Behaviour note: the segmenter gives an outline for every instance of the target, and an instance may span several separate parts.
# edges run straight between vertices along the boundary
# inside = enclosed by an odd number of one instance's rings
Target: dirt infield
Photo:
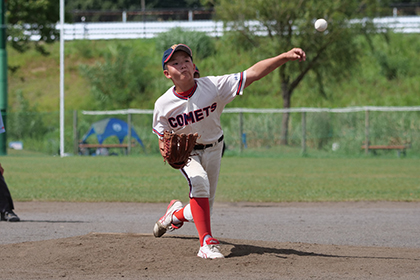
[[[166,208],[164,204],[50,203],[17,203],[17,213],[23,218],[21,223],[0,222],[0,279],[165,279],[325,279],[420,279],[420,247],[418,243],[420,203],[343,203],[315,204],[233,204],[217,205],[219,210],[213,216],[214,232],[221,242],[221,251],[227,258],[218,260],[204,260],[197,257],[198,241],[191,223],[181,230],[156,239],[149,233],[154,221]],[[237,218],[238,213],[243,213],[245,220],[253,218],[253,235],[241,234],[247,230],[242,216]],[[305,227],[310,232],[314,242],[297,242],[294,238],[303,239],[300,234]],[[368,235],[375,231],[376,242],[380,245],[382,241],[390,246],[376,246]],[[279,227],[286,225],[297,230],[288,232],[286,237]],[[272,228],[266,225],[273,224],[273,219],[280,219]],[[387,224],[388,232],[382,228],[381,224]],[[396,223],[390,227],[388,218]],[[362,245],[348,245],[344,243],[358,243]],[[348,235],[341,240],[337,236]],[[284,225],[279,222],[288,218]],[[236,227],[234,233],[228,230]]]

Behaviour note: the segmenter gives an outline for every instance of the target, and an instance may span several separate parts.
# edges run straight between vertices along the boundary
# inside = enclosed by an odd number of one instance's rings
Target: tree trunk
[[[288,112],[284,112],[282,118],[281,137],[280,144],[283,145],[288,145],[288,128],[290,113]],[[291,107],[291,92],[287,84],[288,83],[282,83],[282,87],[281,85],[282,90],[283,104],[283,108],[288,109]]]

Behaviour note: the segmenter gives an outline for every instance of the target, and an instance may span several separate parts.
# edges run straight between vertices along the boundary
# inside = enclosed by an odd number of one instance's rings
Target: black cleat
[[[10,211],[1,212],[1,221],[17,222],[21,220],[20,219],[12,210],[8,210]]]

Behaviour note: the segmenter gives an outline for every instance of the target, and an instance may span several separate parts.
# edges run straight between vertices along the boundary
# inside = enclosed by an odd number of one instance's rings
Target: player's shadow
[[[287,259],[286,255],[309,256],[317,257],[340,258],[370,259],[384,259],[391,260],[389,259],[398,260],[406,259],[407,258],[391,257],[367,256],[351,256],[341,255],[321,254],[312,252],[308,252],[300,251],[292,249],[281,249],[266,247],[250,245],[242,244],[235,244],[227,242],[221,241],[219,242],[223,245],[232,245],[233,247],[230,254],[225,257],[230,258],[241,257],[253,254],[272,254],[279,258]]]
[[[19,223],[89,223],[91,222],[83,221],[69,221],[51,220],[20,220]]]
[[[281,249],[266,247],[258,246],[243,244],[235,244],[227,242],[220,241],[221,245],[232,245],[233,247],[231,250],[230,254],[225,257],[228,258],[241,257],[253,254],[257,254],[261,255],[266,254],[272,254],[279,258],[283,258],[286,259],[288,255],[309,256],[322,257],[332,257],[336,258],[342,256],[323,254],[319,254],[317,253],[300,251],[292,249]]]
[[[269,247],[258,246],[246,244],[237,244],[221,240],[219,240],[221,245],[229,245],[233,247],[230,251],[230,254],[224,256],[227,258],[243,257],[248,255],[257,254],[261,255],[266,254],[272,254],[276,257],[286,259],[290,255],[316,257],[339,258],[369,259],[373,259],[402,260],[406,258],[394,257],[367,256],[358,256],[340,255],[322,254],[318,253],[301,251],[292,249],[281,249]],[[198,237],[184,236],[166,236],[166,238],[172,238],[188,240],[198,240]],[[407,258],[409,260],[412,260],[412,258]]]
[[[316,254],[318,253],[300,251],[292,249],[280,249],[267,247],[257,246],[245,244],[236,244],[220,240],[219,241],[221,245],[229,245],[233,246],[229,255],[225,256],[227,258],[241,257],[253,254],[261,254],[259,255],[268,254],[273,254],[277,256],[275,257],[282,258],[288,258],[284,255],[312,256],[319,257],[332,257],[336,258],[341,257],[346,257],[342,256],[323,254]],[[174,238],[188,240],[198,240],[198,237],[182,236],[167,236],[167,238]]]

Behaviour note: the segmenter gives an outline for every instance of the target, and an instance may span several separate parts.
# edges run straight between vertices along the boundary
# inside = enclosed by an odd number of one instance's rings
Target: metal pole
[[[132,116],[129,112],[128,117],[128,127],[127,142],[128,142],[127,155],[130,155],[131,151],[131,137],[132,121]]]
[[[5,6],[5,1],[2,0],[0,5],[1,11],[0,9],[1,18],[0,23],[1,27],[0,34],[0,107],[1,115],[3,119],[4,126],[7,127],[7,101],[8,97],[7,70],[7,62],[6,39],[6,28],[5,11],[6,13]],[[5,133],[0,134],[0,155],[7,155],[7,128]]]
[[[73,141],[74,145],[73,150],[74,155],[77,155],[79,153],[78,142],[79,141],[78,138],[77,121],[77,110],[74,110],[73,113]]]
[[[306,154],[306,112],[302,112],[302,154]]]
[[[141,0],[141,5],[142,15],[143,27],[143,31],[144,37],[142,38],[146,38],[146,30],[145,15],[145,0]]]
[[[64,155],[64,0],[60,0],[60,156],[63,157]]]
[[[240,125],[239,131],[240,135],[239,139],[240,143],[240,152],[242,153],[244,148],[243,137],[243,114],[241,111],[239,114],[239,127]]]
[[[369,151],[369,110],[366,110],[365,113],[365,154],[368,155]]]

